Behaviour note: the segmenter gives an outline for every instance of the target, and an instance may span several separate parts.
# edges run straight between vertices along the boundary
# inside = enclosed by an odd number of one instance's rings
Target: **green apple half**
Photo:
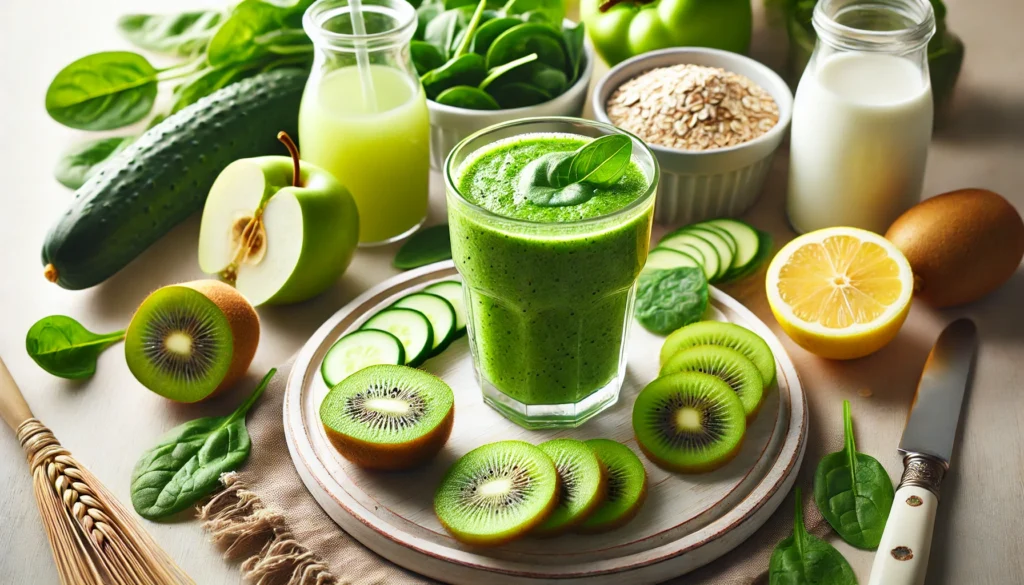
[[[253,305],[297,303],[320,294],[335,282],[349,265],[357,245],[359,230],[357,209],[351,194],[328,172],[312,164],[279,155],[237,160],[222,171],[212,187],[203,211],[199,241],[199,264],[204,273],[219,275],[226,283],[234,285]],[[294,180],[297,163],[300,167],[298,181]]]

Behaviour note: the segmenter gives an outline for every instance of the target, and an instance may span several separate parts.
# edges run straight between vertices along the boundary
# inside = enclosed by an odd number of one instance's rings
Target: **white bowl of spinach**
[[[578,116],[582,114],[593,66],[592,50],[584,44],[584,26],[564,19],[564,4],[559,0],[424,0],[417,7],[418,27],[411,45],[411,56],[427,95],[431,126],[431,161],[434,168],[440,169],[448,153],[464,137],[493,124],[529,116]]]

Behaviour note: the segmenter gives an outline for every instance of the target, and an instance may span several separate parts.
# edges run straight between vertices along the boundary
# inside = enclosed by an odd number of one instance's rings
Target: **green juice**
[[[599,189],[597,195],[581,204],[557,207],[542,207],[516,196],[517,176],[527,163],[551,152],[574,151],[591,139],[585,136],[559,133],[532,133],[494,142],[468,155],[452,177],[458,193],[448,193],[453,258],[466,286],[470,315],[471,345],[486,396],[489,385],[519,405],[573,405],[613,383],[615,396],[625,364],[623,343],[630,316],[634,284],[648,253],[653,208],[652,179],[636,162],[637,153],[617,184]]]

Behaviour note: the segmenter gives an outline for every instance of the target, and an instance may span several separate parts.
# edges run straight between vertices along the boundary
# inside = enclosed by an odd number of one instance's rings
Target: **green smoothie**
[[[649,178],[636,162],[636,151],[623,176],[615,184],[598,188],[593,197],[578,205],[540,206],[517,194],[515,186],[524,166],[548,153],[574,151],[592,139],[574,134],[532,133],[494,142],[470,153],[451,178],[459,193],[449,193],[449,219],[454,260],[468,291],[472,348],[481,377],[510,399],[525,405],[561,405],[577,403],[618,379],[624,366],[623,343],[635,282],[648,254],[653,204]]]

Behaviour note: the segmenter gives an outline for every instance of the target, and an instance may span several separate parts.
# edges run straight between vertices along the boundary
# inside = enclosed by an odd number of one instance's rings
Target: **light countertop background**
[[[42,104],[48,82],[65,64],[94,51],[129,48],[114,29],[117,16],[134,11],[175,11],[186,7],[219,6],[217,1],[54,0],[30,2],[5,0],[0,7],[0,164],[4,181],[0,191],[0,351],[38,417],[127,504],[130,472],[138,456],[166,430],[191,418],[228,412],[270,367],[283,363],[327,317],[360,292],[395,273],[390,264],[395,247],[360,252],[343,278],[323,296],[301,306],[261,309],[263,337],[248,380],[215,401],[201,406],[174,405],[142,388],[130,375],[118,345],[102,356],[94,379],[78,383],[51,377],[33,364],[24,351],[24,333],[40,317],[56,313],[72,315],[93,331],[104,332],[124,328],[138,303],[152,290],[164,284],[203,277],[195,259],[199,217],[183,223],[110,281],[87,291],[66,291],[44,280],[38,253],[47,230],[72,196],[51,177],[58,152],[86,135],[63,127],[49,119]],[[917,303],[899,337],[881,353],[856,362],[830,363],[806,354],[781,335],[765,304],[762,276],[727,289],[778,331],[796,361],[809,397],[813,440],[816,419],[840,416],[839,403],[815,396],[826,386],[855,401],[859,449],[878,456],[897,480],[901,468],[894,449],[926,352],[943,324],[962,314],[976,319],[983,342],[975,383],[951,474],[944,486],[928,584],[1014,585],[1024,583],[1024,271],[1018,270],[1010,282],[988,298],[961,309],[937,312]],[[963,187],[985,187],[1001,193],[1024,210],[1024,36],[1020,33],[1024,4],[1021,0],[948,0],[951,26],[967,43],[967,58],[951,121],[933,140],[924,192],[928,195]],[[0,582],[21,585],[48,585],[58,580],[33,498],[29,473],[14,435],[0,430]],[[165,524],[142,523],[200,585],[238,584],[238,569],[222,561],[194,518]],[[786,156],[780,152],[762,200],[746,218],[782,239],[791,237],[782,215]],[[756,38],[754,54],[778,67],[782,48],[771,48],[767,35]],[[840,546],[865,581],[870,558]],[[444,218],[443,199],[435,179],[431,220]],[[807,492],[806,477],[817,461],[806,461],[802,481]]]

